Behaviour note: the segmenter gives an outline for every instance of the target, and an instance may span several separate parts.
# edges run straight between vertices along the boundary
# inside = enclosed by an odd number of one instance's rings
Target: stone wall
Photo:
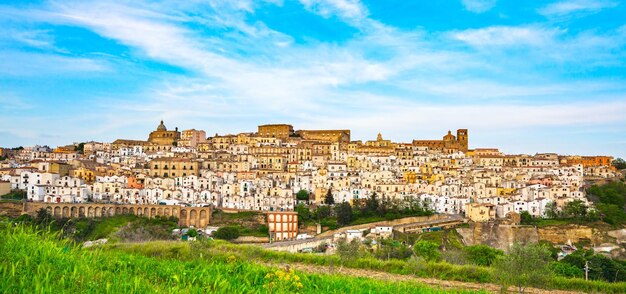
[[[565,244],[570,239],[572,243],[576,243],[587,240],[594,244],[599,245],[603,239],[603,232],[590,227],[571,224],[573,225],[559,226],[551,226],[537,229],[540,240],[544,240],[556,244]]]
[[[15,218],[20,216],[22,214],[23,208],[23,203],[19,202],[0,202],[0,216],[7,216]]]
[[[469,228],[456,228],[457,232],[462,236],[465,245],[475,245],[482,244],[506,251],[513,243],[518,242],[525,244],[528,243],[537,243],[539,239],[536,228],[531,226],[507,225],[499,224],[492,222],[486,223],[472,223]]]
[[[555,244],[566,244],[569,240],[573,243],[577,243],[583,241],[588,241],[592,244],[598,245],[606,241],[605,234],[606,232],[586,226],[576,225],[553,226],[538,228],[533,226],[513,225],[498,224],[493,222],[487,223],[471,223],[469,228],[456,228],[457,232],[462,236],[465,245],[473,245],[482,244],[494,247],[503,250],[507,250],[514,242],[529,243],[536,243],[539,241],[546,241]]]

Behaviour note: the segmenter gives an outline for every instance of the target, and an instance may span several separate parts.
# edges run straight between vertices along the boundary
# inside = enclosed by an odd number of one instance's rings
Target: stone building
[[[192,175],[199,176],[199,167],[198,162],[187,158],[178,158],[168,157],[166,158],[160,158],[152,160],[149,164],[150,170],[150,175],[156,177],[169,178],[182,177]]]
[[[292,125],[286,124],[268,124],[264,125],[258,125],[258,136],[263,137],[279,138],[284,139],[288,138],[294,134],[294,130]]]
[[[162,120],[156,130],[150,133],[148,140],[148,142],[153,143],[160,145],[174,145],[181,138],[181,134],[176,127],[174,131],[168,131]]]
[[[460,151],[464,153],[468,151],[468,129],[458,129],[457,132],[457,136],[452,135],[451,131],[448,131],[448,134],[444,136],[442,140],[413,140],[412,145],[414,146],[427,147],[431,150],[446,152]]]
[[[335,142],[350,143],[350,130],[299,130],[295,133],[298,135],[304,140],[320,141],[325,142]]]

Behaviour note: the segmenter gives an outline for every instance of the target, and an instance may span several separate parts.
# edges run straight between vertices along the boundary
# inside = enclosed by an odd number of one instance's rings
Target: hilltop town
[[[332,202],[358,205],[375,194],[381,199],[393,201],[400,206],[417,202],[436,213],[462,215],[472,221],[480,222],[509,217],[524,212],[536,217],[544,217],[548,210],[561,210],[567,203],[578,200],[590,207],[584,188],[586,179],[609,179],[622,175],[611,165],[613,158],[609,156],[563,156],[551,153],[529,155],[521,154],[505,154],[494,148],[470,148],[468,129],[458,129],[454,135],[450,130],[439,140],[415,140],[407,143],[393,142],[378,134],[377,139],[365,141],[352,140],[349,130],[296,130],[289,124],[260,125],[256,132],[207,137],[204,130],[169,130],[162,121],[146,140],[119,139],[112,142],[88,142],[53,148],[43,146],[3,149],[0,173],[1,195],[14,190],[26,191],[27,202],[58,203],[99,203],[133,205],[177,205],[218,209],[276,212],[291,212],[300,201],[312,206],[324,204],[328,195],[332,195]],[[284,226],[276,240],[294,239],[298,233],[297,226]],[[100,216],[100,211],[57,211],[58,216]],[[305,191],[306,198],[295,197],[301,191]],[[195,220],[188,224],[198,225]]]

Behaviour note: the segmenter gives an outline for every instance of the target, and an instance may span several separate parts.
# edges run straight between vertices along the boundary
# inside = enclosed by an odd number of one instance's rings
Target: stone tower
[[[457,139],[459,146],[459,150],[463,152],[467,152],[468,150],[468,130],[466,129],[458,129],[457,132]]]

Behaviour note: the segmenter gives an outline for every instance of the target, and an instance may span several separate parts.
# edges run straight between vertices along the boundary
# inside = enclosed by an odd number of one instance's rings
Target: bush
[[[441,253],[439,252],[437,243],[429,241],[422,240],[415,242],[413,250],[417,256],[421,257],[428,261],[438,261],[441,257]]]
[[[218,228],[218,230],[213,233],[213,237],[218,238],[216,239],[231,240],[238,238],[240,235],[239,228],[237,227],[231,226],[228,226],[224,227]]]
[[[558,276],[570,278],[580,278],[584,277],[584,273],[583,270],[571,264],[563,262],[554,262],[550,263],[549,267],[552,272]]]
[[[468,246],[463,249],[466,254],[468,261],[474,264],[484,266],[489,266],[500,256],[504,255],[504,252],[500,250],[484,245],[475,245],[473,246]]]
[[[309,199],[309,192],[305,190],[301,190],[296,193],[296,199],[299,200],[304,201],[308,201]]]

